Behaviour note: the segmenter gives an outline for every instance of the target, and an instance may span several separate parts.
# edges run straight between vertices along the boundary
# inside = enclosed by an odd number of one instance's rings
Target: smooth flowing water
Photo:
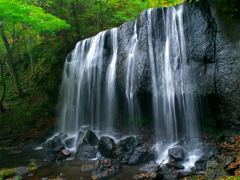
[[[148,11],[148,38],[151,69],[153,104],[153,109],[157,142],[162,140],[162,139],[158,137],[162,137],[170,143],[165,148],[160,141],[158,150],[163,152],[170,147],[181,138],[185,137],[190,138],[194,138],[198,137],[198,125],[197,106],[193,92],[193,87],[194,87],[191,70],[191,66],[188,60],[187,55],[186,45],[183,27],[183,15],[182,17],[183,6],[173,7],[167,9],[162,9],[162,21],[158,21],[160,18],[158,13],[153,9]],[[159,159],[164,158],[166,153],[160,153]],[[194,149],[197,142],[189,144]],[[161,29],[163,31],[156,31],[156,29]]]
[[[128,40],[129,47],[125,53],[126,58],[123,62],[124,66],[118,67],[119,41],[118,37],[120,29],[116,28],[102,32],[94,37],[84,40],[78,43],[72,53],[68,55],[65,65],[58,109],[60,113],[60,117],[59,131],[64,132],[70,135],[76,136],[79,131],[84,131],[87,129],[91,129],[99,135],[107,134],[114,137],[117,132],[116,122],[125,122],[121,117],[122,107],[126,105],[124,116],[128,120],[129,126],[133,128],[138,126],[143,112],[142,106],[138,96],[139,79],[137,65],[144,63],[142,55],[141,33],[138,27],[138,20],[133,21],[133,30],[131,36]],[[194,138],[198,137],[198,117],[196,97],[193,92],[194,82],[191,70],[191,64],[188,60],[184,30],[183,11],[184,5],[179,6],[159,9],[151,9],[145,12],[146,20],[147,34],[148,56],[147,60],[150,67],[148,71],[150,78],[151,109],[151,114],[155,124],[156,148],[159,155],[158,160],[165,158],[166,150],[177,142],[182,138]],[[116,74],[119,68],[123,71],[125,84],[118,83]],[[117,94],[119,86],[125,93]],[[195,149],[194,144],[189,141],[189,147]],[[121,106],[118,102],[126,102]],[[169,142],[163,144],[163,140]]]

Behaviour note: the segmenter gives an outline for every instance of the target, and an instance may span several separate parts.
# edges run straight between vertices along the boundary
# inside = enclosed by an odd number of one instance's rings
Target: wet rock
[[[169,171],[170,172],[166,172],[164,175],[164,180],[177,180],[177,173],[176,173]]]
[[[31,177],[35,175],[33,173],[29,173],[28,176]]]
[[[87,160],[91,159],[96,158],[97,152],[97,151],[92,145],[88,144],[83,144],[79,145],[77,149],[76,156],[77,160]]]
[[[71,151],[68,149],[64,149],[62,150],[58,153],[58,154],[56,158],[56,160],[64,160],[71,156]]]
[[[233,175],[238,168],[240,167],[239,164],[240,163],[234,162],[233,162],[229,164],[225,169],[227,172]]]
[[[207,173],[204,171],[195,172],[189,171],[182,171],[178,172],[177,179],[178,177],[178,179],[191,176],[200,175],[204,175]]]
[[[150,163],[149,163],[143,167],[138,170],[143,171],[145,171],[149,173],[154,172],[158,172],[162,171],[162,170],[158,164],[154,161],[150,161]]]
[[[94,168],[94,166],[92,165],[82,165],[81,167],[81,171],[85,172],[88,171],[92,171]]]
[[[45,139],[51,138],[49,137],[53,136],[53,132],[50,132],[48,131],[44,133],[32,140],[28,143],[23,146],[22,149],[25,150],[30,149],[34,149],[38,147],[43,143],[47,140]]]
[[[225,169],[225,167],[226,169],[228,165],[236,160],[236,157],[226,157],[222,159],[220,163],[219,161],[219,165]]]
[[[204,155],[200,157],[199,158],[195,163],[194,162],[195,167],[194,171],[202,171],[206,170],[206,166],[208,159],[209,158],[205,155]]]
[[[117,156],[116,150],[117,148],[116,144],[112,138],[106,136],[102,136],[104,137],[101,137],[98,145],[98,150],[102,156],[106,158],[110,158],[114,159],[118,157]]]
[[[0,146],[6,145],[5,146],[7,145],[8,146],[14,143],[15,139],[8,139],[4,140],[0,140]]]
[[[121,170],[122,167],[118,160],[106,158],[104,159],[98,159],[95,164],[95,169],[92,175],[92,178],[96,179],[104,177],[107,177],[113,175],[117,173]]]
[[[206,169],[207,175],[207,179],[216,180],[221,177],[224,176],[228,175],[227,173],[217,162],[213,161],[208,161],[207,164]]]
[[[174,163],[168,162],[170,163],[166,163],[166,166],[170,168],[182,169],[186,168],[180,164]]]
[[[94,134],[96,133],[94,133],[90,130],[88,130],[85,135],[83,139],[83,143],[85,144],[89,144],[93,146],[99,145],[98,144],[99,140],[97,136]]]
[[[24,174],[28,173],[30,171],[29,167],[25,166],[20,166],[22,167],[13,168],[14,171],[16,171],[16,175],[22,176]]]
[[[23,152],[20,150],[12,150],[7,154],[21,154]]]
[[[122,164],[126,164],[133,165],[140,163],[147,154],[147,150],[148,150],[147,146],[141,142],[141,141],[138,137],[136,138],[131,136],[119,141],[118,146],[118,153],[119,159]]]
[[[238,141],[234,138],[232,137],[231,137],[227,139],[227,142],[230,143],[234,144],[234,143]]]
[[[67,139],[64,141],[64,145],[65,144],[67,148],[73,148],[75,144],[75,137],[72,137]]]
[[[48,151],[54,154],[56,154],[60,152],[61,150],[65,148],[65,146],[62,142],[58,136],[56,136],[51,140],[50,140],[46,143],[45,143],[41,146]]]
[[[185,152],[184,152],[183,148],[179,147],[175,147],[168,149],[168,153],[169,157],[175,161],[180,161],[184,160],[185,156]]]
[[[41,178],[41,180],[48,180],[50,178],[46,177],[42,177],[44,178]]]
[[[152,173],[142,174],[136,175],[132,178],[135,180],[162,180],[163,178],[163,174],[159,172],[150,172]]]
[[[61,133],[63,132],[60,133],[56,136],[62,141],[63,141],[69,136],[65,133]]]

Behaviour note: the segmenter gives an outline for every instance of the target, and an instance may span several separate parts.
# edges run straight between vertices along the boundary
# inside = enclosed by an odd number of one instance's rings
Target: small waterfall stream
[[[137,127],[144,110],[141,106],[138,90],[139,82],[139,70],[136,66],[144,62],[141,53],[143,51],[140,43],[141,31],[138,29],[139,21],[138,19],[133,22],[133,30],[131,36],[127,41],[130,45],[126,53],[123,67],[118,67],[119,53],[119,39],[118,37],[120,29],[116,28],[102,32],[94,37],[84,40],[78,43],[73,51],[68,56],[65,64],[58,108],[60,113],[59,131],[76,136],[78,132],[82,130],[91,129],[99,135],[107,134],[114,137],[117,132],[116,121],[120,122],[120,124],[125,122],[122,118],[121,113],[124,109],[125,118],[129,119],[128,125],[132,128],[132,132],[136,132],[133,127]],[[146,21],[145,23],[148,35],[146,39],[148,48],[148,57],[145,63],[149,63],[150,91],[152,104],[144,105],[152,107],[152,117],[155,123],[156,149],[159,155],[158,160],[164,158],[164,152],[168,147],[177,142],[182,138],[194,138],[198,136],[198,121],[197,102],[193,91],[194,81],[191,70],[191,65],[188,59],[183,24],[183,11],[184,5],[180,5],[175,7],[156,9],[152,9],[145,11]],[[124,85],[118,82],[117,73],[118,68],[124,75]],[[124,89],[122,94],[117,93],[119,89]],[[163,145],[162,141],[168,141],[167,146]],[[125,101],[124,105],[118,104]],[[142,69],[140,73],[144,73]]]

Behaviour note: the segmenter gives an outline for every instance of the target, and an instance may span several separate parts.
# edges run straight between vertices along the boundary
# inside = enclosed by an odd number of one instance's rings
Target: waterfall
[[[117,55],[117,29],[115,28],[111,30],[102,32],[93,38],[84,40],[78,43],[72,53],[68,56],[65,64],[62,84],[60,92],[59,106],[61,114],[60,115],[60,121],[59,125],[60,131],[69,134],[77,134],[79,130],[86,128],[94,130],[100,130],[110,133],[114,128],[114,121],[116,112],[115,81],[116,72],[115,74]],[[112,43],[105,42],[110,39]],[[104,48],[108,48],[108,53]],[[109,45],[111,47],[105,47]]]
[[[197,102],[194,93],[194,78],[192,71],[191,63],[188,58],[187,44],[185,37],[183,15],[184,5],[180,5],[175,7],[151,9],[143,12],[141,16],[146,19],[138,19],[128,23],[129,33],[127,34],[123,27],[111,29],[100,33],[94,37],[81,41],[77,44],[75,48],[68,56],[65,64],[62,84],[60,93],[59,106],[60,118],[59,131],[75,135],[81,130],[91,129],[100,135],[107,134],[114,137],[117,132],[116,122],[123,127],[130,127],[133,134],[138,132],[133,127],[137,127],[144,113],[144,107],[151,107],[151,117],[154,121],[156,142],[161,144],[156,148],[159,154],[167,149],[160,143],[167,140],[167,146],[177,142],[182,138],[194,138],[198,136],[198,121]],[[150,104],[143,105],[140,95],[145,89],[150,96]],[[142,80],[147,77],[150,79],[144,81],[144,88],[140,89]],[[146,37],[143,32],[147,33]],[[143,49],[147,46],[147,50]],[[159,159],[163,156],[159,155]]]
[[[152,88],[153,100],[153,109],[155,125],[156,137],[157,137],[156,141],[167,140],[171,144],[178,141],[180,136],[181,137],[195,138],[198,137],[197,121],[197,108],[193,91],[193,87],[194,87],[191,70],[191,65],[188,61],[185,38],[183,27],[183,15],[182,17],[183,6],[171,7],[167,9],[162,9],[163,20],[161,23],[157,23],[159,18],[157,13],[158,12],[152,9],[147,12],[148,18],[148,38],[151,67]],[[159,152],[169,147],[163,147],[161,143]],[[164,27],[161,32],[155,30],[161,27],[162,24]],[[156,42],[155,39],[162,40],[161,42]]]

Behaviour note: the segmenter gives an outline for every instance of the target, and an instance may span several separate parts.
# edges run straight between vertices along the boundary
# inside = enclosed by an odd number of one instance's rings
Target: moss
[[[230,130],[225,130],[227,131],[223,131],[216,136],[215,141],[215,142],[219,142],[223,140],[224,138],[224,134],[228,132],[230,132]]]
[[[15,171],[11,169],[7,169],[1,172],[0,173],[0,180],[5,180],[3,179],[11,177],[15,175],[16,175],[16,171]]]
[[[223,176],[225,177],[220,177],[219,180],[240,180],[240,177],[232,176]]]
[[[29,163],[31,164],[27,165],[31,168],[31,167],[35,167],[37,166],[33,163]]]

